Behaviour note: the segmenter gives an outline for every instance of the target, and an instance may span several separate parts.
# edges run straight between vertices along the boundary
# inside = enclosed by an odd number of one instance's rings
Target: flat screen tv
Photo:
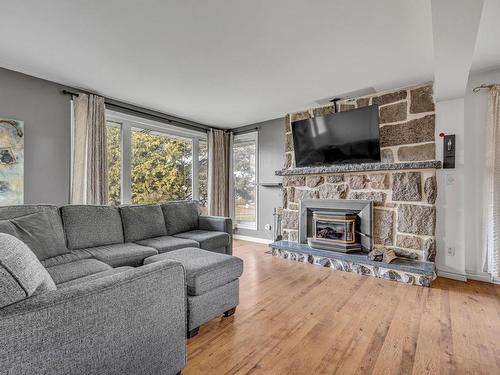
[[[326,115],[309,119],[292,122],[292,129],[296,167],[301,167],[351,163],[380,162],[380,156],[378,104],[365,107]]]

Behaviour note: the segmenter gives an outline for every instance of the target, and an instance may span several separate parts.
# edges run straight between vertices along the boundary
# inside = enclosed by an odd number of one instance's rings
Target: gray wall
[[[259,173],[258,180],[259,184],[266,183],[281,183],[281,178],[274,175],[275,170],[282,169],[283,165],[284,151],[284,118],[280,118],[259,123],[236,129],[236,133],[247,130],[258,128],[258,160],[259,164],[258,173]],[[236,234],[272,240],[273,229],[270,231],[265,230],[265,225],[270,223],[273,227],[273,207],[282,207],[281,188],[259,186],[258,203],[258,230],[239,229],[235,232]]]
[[[24,121],[25,130],[24,195],[25,203],[40,203],[63,204],[68,202],[69,198],[70,164],[70,97],[61,94],[62,86],[40,79],[0,68],[0,117]]]

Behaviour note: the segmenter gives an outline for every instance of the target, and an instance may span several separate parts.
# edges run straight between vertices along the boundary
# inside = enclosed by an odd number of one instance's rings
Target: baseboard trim
[[[246,241],[259,243],[268,244],[275,242],[272,240],[264,239],[255,237],[233,234],[233,239],[241,240]]]
[[[462,274],[458,274],[456,273],[438,270],[437,271],[437,275],[440,277],[442,277],[459,281],[467,282],[467,276]]]
[[[491,278],[489,274],[481,274],[467,273],[467,279],[484,282],[492,283],[494,282]]]

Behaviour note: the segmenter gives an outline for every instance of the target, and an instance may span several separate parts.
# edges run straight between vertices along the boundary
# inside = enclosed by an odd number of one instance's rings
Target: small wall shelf
[[[275,188],[280,188],[282,187],[282,183],[278,183],[270,182],[268,183],[261,183],[258,185],[262,187]]]

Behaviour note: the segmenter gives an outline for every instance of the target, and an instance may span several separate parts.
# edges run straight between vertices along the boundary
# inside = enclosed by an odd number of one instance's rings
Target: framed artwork
[[[0,206],[22,204],[24,203],[24,124],[22,121],[0,118]]]

